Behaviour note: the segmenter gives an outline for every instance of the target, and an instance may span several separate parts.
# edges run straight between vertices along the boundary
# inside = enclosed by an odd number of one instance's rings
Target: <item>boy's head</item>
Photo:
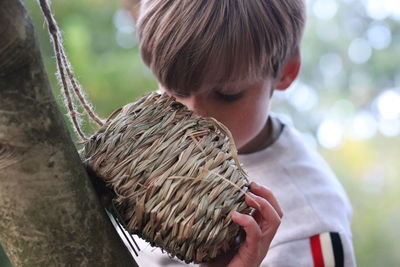
[[[299,47],[305,20],[304,0],[143,0],[138,22],[138,29],[142,58],[158,79],[161,89],[175,96],[179,100],[202,115],[214,117],[224,123],[231,130],[239,149],[250,142],[262,131],[266,121],[270,98],[274,89],[286,89],[297,76],[300,64]]]

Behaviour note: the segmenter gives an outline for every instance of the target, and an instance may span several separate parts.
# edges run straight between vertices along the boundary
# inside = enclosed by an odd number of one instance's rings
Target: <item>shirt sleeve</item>
[[[343,234],[335,232],[324,232],[326,233],[317,234],[308,238],[290,241],[278,244],[270,248],[266,257],[260,266],[264,267],[291,267],[296,266],[313,267],[351,267],[356,266],[353,249],[351,238]]]

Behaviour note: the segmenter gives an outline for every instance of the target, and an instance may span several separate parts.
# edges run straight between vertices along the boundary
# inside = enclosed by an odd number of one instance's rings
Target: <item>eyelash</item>
[[[229,95],[231,94],[225,94],[218,92],[214,92],[215,97],[219,100],[225,102],[229,103],[234,102],[238,100],[243,97],[243,92],[237,93],[239,94],[235,94]]]
[[[214,98],[215,98],[219,101],[221,101],[227,103],[232,103],[242,98],[244,94],[245,93],[241,92],[236,94],[224,94],[218,91],[213,91]],[[189,96],[177,93],[172,93],[173,96],[179,98],[185,98]]]
[[[173,92],[172,92],[171,95],[176,98],[186,98],[189,96],[184,94]]]

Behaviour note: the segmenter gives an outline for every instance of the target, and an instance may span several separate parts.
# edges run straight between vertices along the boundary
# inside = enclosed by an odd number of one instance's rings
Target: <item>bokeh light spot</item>
[[[325,119],[320,125],[317,132],[317,137],[319,144],[325,148],[330,149],[334,149],[338,148],[341,144],[343,136],[344,130],[342,125],[339,120],[329,119]]]
[[[367,0],[366,3],[366,10],[369,17],[376,20],[382,20],[390,16],[396,19],[400,19],[400,2],[397,0]]]
[[[314,3],[313,8],[313,12],[315,16],[321,19],[328,20],[333,18],[336,14],[338,9],[338,5],[336,1],[334,0],[316,0]]]
[[[116,41],[119,46],[123,48],[128,49],[132,48],[138,43],[134,34],[132,34],[121,32],[117,32],[116,35]]]
[[[360,64],[367,62],[370,58],[372,53],[372,50],[369,44],[366,40],[362,39],[356,39],[351,42],[348,51],[349,58],[355,63]]]
[[[389,89],[385,91],[379,95],[376,101],[376,105],[379,113],[382,118],[386,120],[390,120],[399,118],[400,114],[400,94],[394,90]]]
[[[116,11],[113,18],[113,22],[115,26],[119,32],[128,33],[132,34],[133,33],[135,32],[135,28],[133,20],[128,10],[122,9]]]
[[[343,67],[342,58],[336,53],[329,53],[322,55],[319,61],[319,68],[320,72],[324,75],[324,77],[328,79],[332,79],[336,77],[341,71]]]
[[[372,113],[368,111],[361,111],[357,113],[353,119],[351,133],[351,137],[357,140],[360,140],[372,138],[376,133],[378,129],[377,121],[374,117]]]
[[[377,50],[381,50],[387,48],[390,44],[392,40],[392,36],[391,31],[385,24],[374,24],[368,29],[367,34],[368,41],[371,46],[375,49]]]
[[[400,119],[397,119],[393,120],[380,120],[379,125],[379,130],[381,134],[387,137],[394,137],[399,135],[400,133]]]
[[[290,104],[294,106],[298,111],[306,111],[312,109],[318,102],[318,97],[314,89],[300,82],[298,82],[292,89],[287,92],[287,98]]]

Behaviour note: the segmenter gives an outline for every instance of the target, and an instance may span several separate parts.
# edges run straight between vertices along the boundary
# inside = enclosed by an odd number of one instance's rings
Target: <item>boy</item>
[[[351,208],[345,193],[327,165],[316,153],[305,146],[295,129],[267,113],[274,90],[286,90],[298,75],[300,67],[299,47],[305,20],[305,10],[303,0],[147,0],[142,3],[137,25],[142,58],[156,76],[161,91],[171,95],[197,113],[203,116],[216,118],[230,129],[237,145],[240,159],[252,180],[271,189],[278,201],[284,214],[280,227],[270,245],[277,223],[273,213],[281,213],[272,196],[263,186],[252,185],[251,191],[260,197],[256,198],[266,209],[257,211],[264,220],[244,215],[233,215],[233,221],[243,226],[248,236],[230,262],[231,266],[285,266],[355,266],[350,227]],[[140,244],[143,251],[138,260],[144,266],[176,266],[182,264],[160,254],[159,250]],[[263,225],[270,222],[272,229],[264,232]],[[231,259],[227,255],[225,265]],[[244,251],[247,256],[239,255]]]

